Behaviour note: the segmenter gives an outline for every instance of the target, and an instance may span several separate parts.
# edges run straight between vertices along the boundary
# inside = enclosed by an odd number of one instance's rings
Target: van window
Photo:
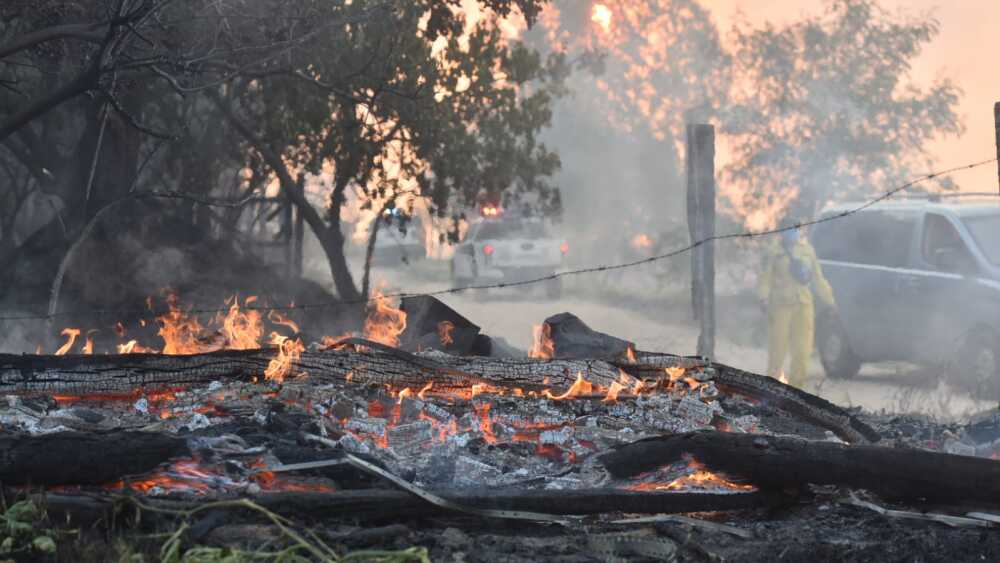
[[[921,251],[924,261],[941,271],[952,273],[971,272],[975,267],[971,254],[954,225],[946,217],[936,214],[928,214],[925,219],[924,230],[921,242]]]
[[[863,211],[852,215],[835,219],[815,225],[812,240],[819,259],[892,267],[908,267],[911,246],[915,232],[916,218],[913,213],[882,211]]]
[[[963,220],[963,221],[975,240],[978,246],[983,252],[991,263],[995,265],[1000,265],[1000,215],[986,215],[984,216],[970,217]]]

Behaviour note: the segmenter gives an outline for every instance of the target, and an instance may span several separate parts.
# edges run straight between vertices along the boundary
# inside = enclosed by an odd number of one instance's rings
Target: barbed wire
[[[916,185],[939,177],[973,169],[997,162],[998,157],[941,170],[918,177],[849,209],[790,226],[710,236],[666,253],[617,264],[606,264],[559,272],[526,280],[456,287],[424,292],[400,292],[383,294],[379,297],[318,303],[281,306],[245,306],[245,310],[270,311],[286,311],[335,308],[375,303],[379,299],[399,299],[422,296],[438,296],[470,291],[513,288],[548,282],[566,277],[628,269],[673,258],[692,251],[711,242],[758,238],[838,220],[859,213]],[[123,315],[162,315],[170,311],[142,310],[97,310],[86,311],[66,311],[47,314],[24,314],[0,315],[0,321],[29,320],[46,320],[59,317]],[[231,310],[229,306],[214,308],[194,308],[184,310],[189,314],[225,313]]]

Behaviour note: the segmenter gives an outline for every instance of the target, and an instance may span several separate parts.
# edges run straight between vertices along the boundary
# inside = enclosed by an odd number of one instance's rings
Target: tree
[[[350,301],[360,297],[344,257],[341,212],[349,187],[358,188],[369,201],[380,201],[390,208],[399,194],[416,193],[432,199],[435,210],[441,212],[450,204],[470,202],[481,190],[498,197],[502,192],[531,192],[551,203],[558,195],[544,179],[558,167],[558,158],[537,140],[537,134],[551,119],[549,107],[563,73],[561,55],[546,60],[520,44],[506,45],[493,19],[483,20],[463,34],[461,16],[450,10],[431,25],[421,23],[438,3],[429,1],[400,4],[381,17],[353,26],[339,40],[307,43],[293,53],[298,65],[286,74],[237,82],[225,97],[212,95],[230,123],[262,157],[255,163],[276,174],[288,198],[301,212],[326,253],[339,296]],[[301,189],[305,173],[319,174],[325,165],[332,165],[333,186],[325,216],[311,204]]]
[[[830,0],[823,14],[782,26],[768,24],[757,30],[744,21],[733,29],[734,71],[733,103],[721,120],[733,157],[725,171],[727,194],[735,209],[743,214],[752,228],[772,227],[783,209],[790,206],[795,214],[811,214],[831,198],[867,194],[926,171],[934,163],[925,145],[939,135],[958,134],[963,130],[955,110],[961,91],[948,79],[940,79],[926,89],[908,81],[912,61],[938,32],[938,22],[932,18],[891,18],[875,0]]]
[[[33,190],[55,195],[65,204],[63,213],[24,245],[5,234],[14,219],[2,216],[4,233],[0,246],[2,263],[44,263],[20,273],[19,282],[52,284],[55,296],[72,250],[83,236],[113,241],[115,232],[168,214],[192,225],[191,238],[206,236],[221,222],[234,225],[239,203],[263,192],[272,177],[321,241],[340,297],[353,300],[359,295],[343,255],[340,215],[346,189],[357,189],[373,201],[408,191],[433,199],[437,213],[481,190],[537,193],[550,203],[558,196],[546,179],[558,166],[558,159],[536,137],[551,117],[549,107],[561,80],[560,56],[544,60],[524,46],[504,42],[494,26],[497,18],[519,12],[531,23],[543,0],[479,0],[491,15],[472,29],[464,27],[459,0],[353,0],[256,0],[248,2],[145,0],[105,0],[91,3],[15,0],[0,7],[0,168],[11,178],[10,189],[0,188],[0,199],[18,206]],[[330,167],[334,172],[333,188],[328,208],[311,205],[302,188],[308,176]],[[229,196],[223,217],[204,212],[220,195]],[[174,198],[183,203],[149,205],[149,196]],[[19,283],[0,283],[7,290]]]

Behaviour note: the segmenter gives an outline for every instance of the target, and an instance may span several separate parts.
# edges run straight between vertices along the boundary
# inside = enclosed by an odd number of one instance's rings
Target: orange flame
[[[424,400],[426,399],[426,394],[433,386],[433,380],[424,386],[418,393],[417,395],[419,399]]]
[[[594,389],[594,385],[590,382],[583,378],[582,373],[578,372],[576,380],[572,386],[564,393],[560,395],[554,395],[548,390],[544,390],[543,395],[547,398],[553,400],[563,400],[593,393]]]
[[[537,325],[533,327],[533,343],[529,353],[529,358],[544,359],[551,359],[555,356],[554,347],[554,343],[551,338],[551,327],[546,322],[541,325]]]
[[[265,371],[265,379],[277,382],[282,383],[291,369],[292,365],[300,356],[304,349],[304,347],[299,339],[291,339],[272,331],[271,336],[271,344],[276,345],[278,349],[277,355],[271,359]]]
[[[240,310],[239,299],[236,295],[226,301],[230,305],[228,313],[223,317],[220,312],[215,321],[222,326],[222,333],[226,341],[226,348],[239,350],[254,349],[258,347],[263,333],[260,311],[250,309],[245,312]],[[244,303],[244,308],[257,300],[257,296],[249,296]]]
[[[163,315],[156,318],[160,325],[158,333],[166,343],[161,353],[170,355],[187,354],[195,354],[206,350],[199,341],[198,337],[203,328],[196,317],[188,315],[180,309],[177,294],[169,293],[166,299],[169,311]]]
[[[365,338],[389,346],[395,347],[399,345],[399,335],[406,329],[406,313],[400,309],[391,305],[389,299],[376,287],[373,291],[373,302],[364,326]]]
[[[442,321],[438,324],[437,329],[441,344],[444,348],[450,345],[454,342],[451,332],[455,329],[455,325],[449,321]]]
[[[55,353],[55,355],[64,355],[70,350],[81,331],[76,328],[66,328],[62,330],[61,335],[66,336],[67,340]]]
[[[85,343],[82,349],[82,353],[86,355],[92,355],[93,353],[94,342],[93,341],[93,334],[99,331],[96,330],[88,330],[86,335]]]
[[[702,464],[693,459],[689,459],[688,469],[694,471],[666,483],[660,482],[650,482],[633,485],[626,488],[635,491],[673,491],[693,488],[707,490],[717,490],[724,489],[729,490],[750,491],[757,490],[753,485],[735,482],[705,469]]]

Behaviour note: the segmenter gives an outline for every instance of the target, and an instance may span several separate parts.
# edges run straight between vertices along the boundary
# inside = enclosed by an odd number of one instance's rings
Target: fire
[[[637,363],[637,359],[635,351],[633,346],[629,345],[626,349],[625,355],[628,362],[633,364]]]
[[[364,326],[365,338],[389,346],[395,347],[399,345],[399,335],[406,329],[406,313],[398,308],[392,306],[388,298],[378,289],[373,288],[373,302]]]
[[[424,386],[417,394],[418,398],[421,400],[426,400],[426,393],[432,389],[433,385],[433,380]]]
[[[608,391],[607,396],[601,402],[614,402],[618,400],[618,397],[621,391],[628,389],[617,381],[613,382]]]
[[[456,326],[450,321],[441,321],[437,327],[439,338],[442,346],[446,347],[452,344],[455,341],[451,335]]]
[[[653,241],[648,235],[644,234],[637,234],[631,239],[630,244],[634,249],[639,250],[648,249],[653,246]]]
[[[403,400],[408,397],[411,397],[413,394],[410,388],[408,387],[399,392],[398,397],[397,404],[402,404]]]
[[[293,321],[276,310],[271,310],[268,315],[268,320],[275,324],[286,326],[295,334],[301,332],[298,324]]]
[[[554,343],[551,338],[551,328],[546,322],[541,325],[537,325],[533,327],[533,343],[529,353],[529,357],[539,359],[551,359],[555,356]]]
[[[479,429],[487,443],[492,444],[497,443],[497,439],[493,431],[492,421],[490,414],[491,405],[489,402],[473,403],[479,426]]]
[[[177,294],[169,293],[166,299],[169,311],[156,318],[161,327],[158,333],[163,339],[165,344],[161,353],[170,355],[187,354],[194,354],[207,351],[199,340],[199,336],[203,329],[197,318],[189,315],[180,309]]]
[[[591,21],[595,23],[607,34],[610,30],[613,18],[613,13],[606,5],[599,3],[593,6],[591,16]]]
[[[166,470],[136,481],[117,481],[107,486],[108,489],[119,490],[127,488],[145,493],[148,493],[157,488],[172,491],[183,491],[198,494],[205,494],[211,491],[211,481],[219,477],[207,471],[195,460],[188,459],[175,462]]]
[[[265,379],[279,383],[283,382],[291,369],[292,365],[300,356],[304,350],[304,346],[298,338],[292,339],[281,335],[275,332],[271,332],[271,344],[276,345],[278,349],[277,355],[271,359],[265,371]]]
[[[239,300],[235,295],[226,301],[230,306],[228,313],[223,317],[220,312],[215,321],[222,326],[222,333],[226,340],[226,348],[243,350],[258,348],[263,332],[260,312],[252,309],[244,312],[240,310]],[[244,303],[244,307],[248,306],[257,300],[257,296],[249,296]]]
[[[133,339],[126,343],[117,345],[117,350],[119,354],[146,353],[156,353],[156,350],[139,345],[137,340]]]
[[[96,330],[87,331],[85,343],[82,349],[82,353],[86,355],[93,355],[93,348],[94,344],[93,339],[93,334],[99,331]]]
[[[669,382],[672,384],[679,380],[683,377],[686,372],[685,368],[681,367],[667,367],[665,371],[669,378]]]
[[[735,482],[720,475],[707,470],[702,464],[693,459],[688,460],[688,469],[692,472],[667,482],[647,482],[629,486],[626,488],[633,491],[673,491],[689,489],[714,490],[749,491],[757,490],[753,485]]]
[[[582,395],[588,395],[594,393],[594,385],[590,382],[583,378],[582,373],[578,372],[576,380],[572,386],[564,393],[560,395],[554,395],[548,390],[544,390],[543,395],[547,398],[553,400],[563,400],[578,397]]]
[[[67,340],[55,353],[55,355],[64,355],[70,350],[81,331],[76,328],[66,328],[62,330],[61,335],[66,336]]]

